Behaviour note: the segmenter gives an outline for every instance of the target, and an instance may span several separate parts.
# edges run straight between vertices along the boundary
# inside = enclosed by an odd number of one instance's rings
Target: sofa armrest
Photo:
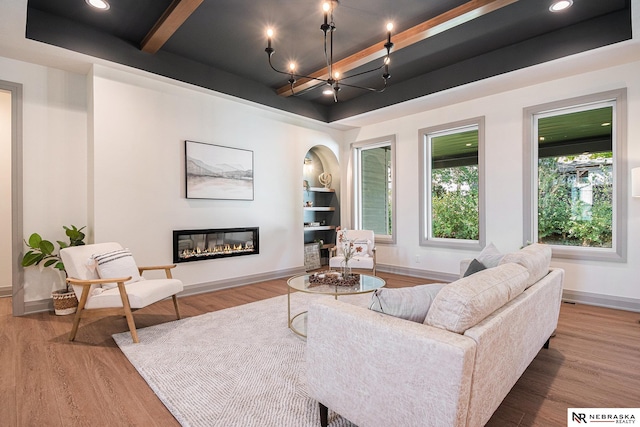
[[[325,300],[310,306],[307,320],[307,382],[310,396],[334,411],[360,426],[379,425],[423,426],[438,425],[465,425],[476,344],[467,337],[429,326],[389,316],[339,301]]]

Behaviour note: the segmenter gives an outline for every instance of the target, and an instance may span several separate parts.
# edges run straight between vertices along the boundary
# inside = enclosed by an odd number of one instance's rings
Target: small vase
[[[343,261],[342,264],[342,275],[345,279],[351,276],[351,267],[348,262],[349,261]]]

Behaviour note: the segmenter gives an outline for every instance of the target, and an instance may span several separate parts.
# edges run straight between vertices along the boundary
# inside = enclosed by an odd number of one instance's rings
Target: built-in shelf
[[[328,188],[322,187],[310,187],[308,191],[315,192],[335,192],[335,189]]]
[[[309,211],[335,211],[335,207],[304,207],[304,210]]]
[[[303,213],[302,217],[305,255],[305,267],[308,272],[319,267],[314,260],[319,258],[321,265],[328,265],[330,251],[335,247],[336,235],[336,229],[340,222],[340,204],[338,199],[340,184],[337,174],[339,166],[335,153],[326,146],[314,146],[309,149],[305,156],[303,168],[303,177],[302,200]],[[311,250],[319,252],[318,255],[312,254]],[[329,189],[325,185],[335,187]],[[322,245],[317,244],[322,241]]]
[[[304,231],[316,231],[329,230],[333,230],[337,227],[333,225],[329,225],[327,226],[306,226],[304,227]]]

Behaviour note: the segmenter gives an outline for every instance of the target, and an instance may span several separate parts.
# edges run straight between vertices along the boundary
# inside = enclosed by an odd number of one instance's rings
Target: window
[[[420,245],[473,249],[484,247],[484,117],[472,119],[424,129],[420,130],[420,162],[421,174],[420,197],[421,214]]]
[[[394,188],[395,182],[394,176],[395,160],[395,136],[381,138],[352,144],[354,159],[354,228],[359,229],[373,230],[376,237],[376,242],[382,242],[395,243],[395,192]]]
[[[525,142],[525,241],[552,244],[554,256],[569,258],[604,260],[624,260],[626,256],[626,177],[624,125],[626,91],[620,90],[525,109],[525,123],[530,123]]]

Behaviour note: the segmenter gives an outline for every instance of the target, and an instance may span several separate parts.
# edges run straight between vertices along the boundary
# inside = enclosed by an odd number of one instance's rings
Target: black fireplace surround
[[[173,230],[173,262],[178,263],[257,254],[259,253],[259,227],[248,227],[244,228],[205,229],[191,230]]]

